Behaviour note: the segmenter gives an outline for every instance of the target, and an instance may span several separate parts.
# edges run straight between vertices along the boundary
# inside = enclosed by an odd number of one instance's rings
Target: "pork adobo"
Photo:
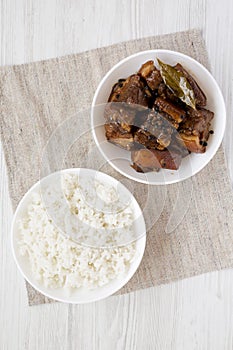
[[[214,113],[205,108],[207,101],[204,93],[190,73],[179,63],[172,67],[158,60],[160,69],[156,68],[153,60],[144,63],[137,73],[118,81],[112,88],[105,111],[105,126],[106,136],[108,141],[131,152],[132,166],[137,172],[159,171],[160,168],[177,170],[181,164],[182,158],[186,157],[190,152],[204,153],[208,144],[209,134],[214,133],[210,129]]]

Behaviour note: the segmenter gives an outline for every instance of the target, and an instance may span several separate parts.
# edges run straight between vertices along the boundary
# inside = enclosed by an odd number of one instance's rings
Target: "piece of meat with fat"
[[[206,150],[207,142],[209,137],[210,131],[211,121],[214,117],[214,113],[206,109],[199,109],[195,110],[191,108],[189,108],[187,113],[187,117],[185,119],[180,125],[179,131],[179,135],[182,140],[187,148],[191,152],[200,153],[204,153]]]
[[[116,123],[109,123],[111,124],[106,124],[104,125],[105,129],[105,134],[108,141],[114,144],[119,147],[123,148],[127,150],[131,150],[132,149],[134,145],[134,140],[133,135],[131,132],[127,132],[124,128],[123,130],[120,125]]]
[[[158,95],[164,99],[168,99],[169,100],[175,104],[181,105],[181,100],[166,86],[164,82],[163,82],[159,85],[158,90]]]
[[[196,106],[201,107],[205,107],[207,102],[206,96],[191,74],[188,73],[183,66],[179,63],[177,63],[174,67],[177,71],[182,72],[188,81],[193,90],[196,103]]]
[[[180,128],[179,127],[179,123],[176,121],[170,116],[165,112],[159,111],[158,113],[166,120],[176,129]]]
[[[156,90],[159,86],[162,81],[163,81],[159,70],[155,67],[154,63],[155,62],[151,60],[149,61],[148,61],[143,64],[138,72],[139,75],[144,79],[145,79],[147,84],[152,91]]]
[[[156,149],[160,146],[158,142],[156,137],[148,132],[142,129],[138,129],[134,134],[134,141],[138,148],[140,148],[141,145],[147,148]],[[161,148],[164,149],[164,147]]]
[[[125,103],[107,103],[105,107],[104,113],[104,117],[107,124],[116,123],[123,129],[127,131],[127,132],[131,132],[132,128],[133,124],[134,126],[135,115],[137,111],[136,108],[129,108],[127,104]]]
[[[148,110],[145,121],[141,124],[139,130],[136,131],[134,137],[135,142],[137,142],[149,148],[163,149],[169,146],[171,140],[171,136],[175,129],[171,123],[157,112],[153,110]]]
[[[138,150],[133,150],[131,153],[131,157],[133,164],[132,166],[136,171],[143,172],[157,171],[162,168],[163,169],[177,170],[181,164],[182,156],[178,153],[173,152],[168,150],[161,150],[163,151],[156,150],[144,149],[140,149]]]
[[[161,97],[157,97],[155,100],[154,104],[154,108],[158,110],[166,113],[173,119],[178,123],[179,123],[184,119],[186,114],[185,110],[181,108],[181,107],[174,104],[170,101]]]
[[[109,97],[108,102],[124,102],[128,104],[140,105],[146,107],[148,107],[150,100],[152,96],[148,88],[141,79],[139,75],[138,74],[134,74],[129,77],[125,80],[121,79],[113,86],[111,93]]]
[[[190,152],[187,148],[184,142],[181,138],[178,132],[174,132],[176,133],[173,133],[172,138],[170,144],[168,148],[169,151],[172,152],[180,154],[182,158],[184,158],[190,154]]]

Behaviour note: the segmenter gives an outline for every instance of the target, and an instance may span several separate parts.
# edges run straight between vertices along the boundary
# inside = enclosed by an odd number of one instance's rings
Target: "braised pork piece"
[[[190,152],[200,153],[204,153],[206,150],[207,142],[209,137],[209,133],[211,122],[214,116],[214,113],[208,110],[202,108],[198,110],[194,110],[189,108],[187,112],[187,117],[180,124],[179,131],[179,135]]]
[[[138,73],[146,82],[149,88],[153,91],[157,90],[162,82],[163,80],[159,71],[155,66],[153,61],[151,60],[152,61],[148,61],[142,65]]]
[[[135,75],[132,75],[126,79],[121,79],[114,85],[108,101],[109,102],[122,102],[130,104],[136,104],[148,107],[150,98],[152,97],[149,89],[147,85],[143,82],[138,74],[133,74]]]
[[[137,73],[118,81],[112,88],[105,111],[105,130],[107,140],[112,143],[131,152],[132,166],[137,172],[159,171],[161,169],[168,169],[177,170],[181,164],[182,158],[186,157],[190,152],[204,153],[208,144],[209,134],[214,132],[210,128],[214,113],[204,108],[207,102],[206,96],[190,73],[179,62],[173,67],[159,61],[160,70],[156,68],[154,61],[150,60],[144,63]]]
[[[149,110],[145,114],[145,118],[143,122],[139,126],[138,130],[134,134],[134,141],[140,144],[146,146],[144,147],[152,149],[154,148],[162,150],[168,147],[171,141],[171,138],[174,131],[174,127],[168,120],[163,117],[157,112],[153,110]],[[154,140],[156,143],[155,147],[151,146]]]
[[[166,150],[161,150],[163,151],[152,149],[141,149],[137,150],[133,150],[131,154],[131,158],[133,163],[132,167],[137,171],[139,172],[158,171],[162,168],[166,169],[177,170],[179,167],[181,163],[182,158],[181,154]]]

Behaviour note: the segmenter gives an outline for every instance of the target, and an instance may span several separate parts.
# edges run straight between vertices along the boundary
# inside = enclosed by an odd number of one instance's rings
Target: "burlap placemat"
[[[138,51],[159,48],[175,50],[189,55],[208,67],[207,53],[200,32],[195,30],[131,41],[79,54],[28,64],[0,68],[0,104],[1,117],[0,121],[1,137],[9,178],[9,191],[14,211],[23,194],[40,178],[42,152],[53,132],[59,125],[79,111],[90,107],[94,92],[100,80],[113,65],[123,58]],[[222,147],[213,159],[198,175],[179,184],[164,186],[155,186],[150,190],[155,200],[145,207],[144,213],[147,223],[147,227],[151,227],[155,216],[159,213],[156,224],[148,231],[147,246],[143,260],[136,274],[126,286],[120,290],[120,294],[177,280],[210,271],[233,266],[233,219],[231,186],[227,174]],[[69,151],[62,167],[98,166],[91,159],[102,159],[95,149],[91,134],[87,132]],[[127,180],[126,185],[131,189],[142,205],[148,193],[148,187]],[[27,285],[29,305],[51,302],[50,300],[34,290],[31,286]],[[83,129],[88,130],[90,118],[81,113],[79,121],[74,122],[73,132],[77,129],[77,134]],[[102,170],[124,181],[110,166],[105,164]],[[65,128],[61,128],[57,135],[62,149],[63,131],[66,135]],[[52,163],[61,149],[55,149],[52,157],[48,156]],[[52,170],[57,168],[53,163]],[[50,166],[48,158],[48,173]]]

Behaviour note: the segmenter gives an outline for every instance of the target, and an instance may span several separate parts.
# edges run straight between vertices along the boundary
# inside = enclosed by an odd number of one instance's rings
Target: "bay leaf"
[[[157,58],[157,60],[160,66],[160,72],[164,82],[169,89],[179,98],[187,105],[194,109],[196,109],[196,104],[195,99],[194,92],[190,84],[187,79],[182,72],[177,71],[175,68],[170,65],[166,64]]]

